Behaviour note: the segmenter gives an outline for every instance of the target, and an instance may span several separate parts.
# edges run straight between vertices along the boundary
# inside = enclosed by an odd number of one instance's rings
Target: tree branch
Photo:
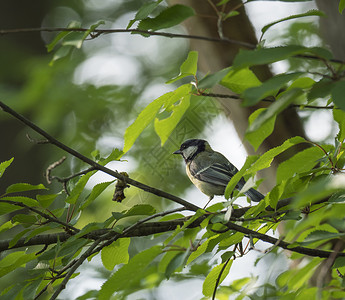
[[[243,100],[240,95],[235,94],[233,95],[228,94],[210,93],[200,92],[202,93],[193,94],[197,96],[202,96],[219,98],[232,99],[239,100]],[[332,105],[333,106],[319,106],[311,105],[295,104],[291,104],[287,107],[290,108],[299,108],[304,107],[302,108],[317,109],[334,109],[336,108]],[[276,101],[277,100],[265,98],[260,100],[262,102],[267,102],[272,103]]]
[[[152,36],[161,36],[171,38],[176,38],[193,39],[202,40],[210,42],[215,42],[231,44],[242,46],[249,49],[255,49],[256,45],[245,42],[240,41],[226,38],[217,38],[201,36],[184,34],[179,34],[164,32],[151,31],[147,30],[133,29],[95,29],[90,32],[91,38],[95,38],[102,34],[121,33],[131,33],[144,34]],[[64,31],[75,32],[85,32],[91,30],[87,28],[47,28],[43,27],[41,28],[30,28],[8,29],[0,29],[0,35],[12,34],[19,33],[42,32],[60,32]]]
[[[254,50],[257,46],[257,45],[241,41],[225,38],[217,38],[201,36],[184,34],[177,34],[165,32],[161,32],[145,30],[135,29],[95,29],[90,32],[91,40],[103,34],[120,33],[132,33],[143,34],[153,36],[161,36],[171,38],[176,38],[193,39],[206,41],[211,42],[216,42],[236,45],[241,46],[248,49]],[[91,30],[88,28],[63,28],[65,27],[51,28],[43,27],[41,28],[27,28],[5,29],[0,29],[0,36],[8,34],[24,33],[43,32],[61,32],[65,31],[74,32],[85,32]],[[304,54],[294,55],[294,57],[305,59],[320,60],[325,60],[317,56]],[[341,60],[337,59],[331,59],[328,61],[335,63],[345,64],[345,62]]]
[[[44,137],[52,144],[88,164],[96,170],[101,171],[110,175],[140,189],[150,193],[167,199],[177,203],[185,207],[189,210],[194,211],[198,211],[199,207],[180,198],[166,192],[139,182],[128,177],[126,177],[119,173],[99,164],[91,159],[85,156],[80,153],[57,140],[50,135],[42,129],[23,116],[18,113],[0,101],[0,106],[3,110],[11,115]]]

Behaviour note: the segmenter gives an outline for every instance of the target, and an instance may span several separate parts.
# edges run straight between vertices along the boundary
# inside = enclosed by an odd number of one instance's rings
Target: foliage
[[[71,173],[66,177],[54,176],[63,160],[50,165],[45,173],[48,181],[59,181],[59,190],[40,184],[20,182],[10,185],[0,197],[1,231],[7,238],[1,241],[0,277],[9,282],[1,291],[1,296],[7,299],[56,299],[70,281],[78,281],[84,263],[100,259],[99,273],[106,279],[100,288],[88,291],[77,299],[123,299],[139,291],[153,290],[168,280],[176,282],[196,278],[203,281],[201,292],[204,296],[222,299],[234,295],[239,299],[248,296],[254,298],[344,298],[345,254],[343,250],[345,201],[344,149],[345,129],[345,63],[334,59],[331,52],[323,47],[312,47],[296,44],[288,44],[272,47],[259,43],[254,49],[240,50],[232,65],[213,74],[202,75],[198,70],[198,51],[191,51],[174,71],[164,75],[172,90],[152,100],[139,110],[134,100],[108,104],[101,96],[108,93],[127,100],[128,86],[116,89],[88,87],[85,96],[94,91],[103,106],[84,107],[87,118],[97,110],[103,111],[112,107],[118,108],[119,128],[123,128],[124,149],[113,149],[106,155],[92,148],[92,160],[63,144],[1,102],[2,111],[20,120],[33,130],[47,138],[48,142],[81,160],[80,170]],[[290,149],[302,144],[307,146],[278,166],[275,185],[259,204],[243,208],[223,201],[204,209],[166,192],[170,190],[182,191],[186,186],[185,177],[177,176],[177,165],[169,155],[187,135],[191,136],[203,130],[211,109],[219,109],[209,98],[217,84],[228,90],[228,98],[242,99],[243,107],[256,107],[249,119],[246,137],[256,151],[274,129],[277,117],[286,109],[329,109],[339,129],[338,134],[328,139],[327,143],[315,143],[303,137],[294,137],[258,156],[249,156],[244,165],[228,184],[224,197],[234,200],[243,194],[233,190],[243,175],[251,186],[257,185],[254,179],[256,172],[270,167],[275,158]],[[286,250],[291,253],[290,259],[302,262],[298,267],[281,271],[274,282],[259,282],[255,285],[256,278],[247,276],[230,282],[226,280],[236,260],[245,260],[248,252],[257,249],[261,240],[273,246],[258,256],[257,264],[269,255],[284,256]],[[151,1],[137,9],[134,19],[128,21],[127,32],[138,33],[149,39],[161,29],[172,27],[195,15],[193,8],[180,5],[163,7],[160,1]],[[65,30],[61,30],[47,46],[48,52],[54,52],[50,67],[58,69],[67,59],[74,60],[73,51],[79,51],[88,39],[96,40],[104,33],[112,33],[98,27],[107,24],[101,20],[86,28],[73,21]],[[317,76],[302,63],[295,69],[261,82],[251,69],[258,65],[268,65],[286,60],[309,60],[318,62]],[[156,163],[154,168],[162,168],[162,173],[135,177],[135,171],[129,177],[111,169],[109,163],[116,162],[124,166],[123,154],[131,154],[125,158],[137,162],[142,167],[151,163],[157,154],[166,165]],[[278,23],[307,16],[323,16],[318,10],[281,19],[262,27],[262,34]],[[129,203],[115,203],[110,209],[111,190],[114,186],[123,195],[129,195]],[[0,162],[1,181],[16,161],[16,157]],[[93,185],[92,179],[100,170],[113,178]],[[95,205],[101,198],[106,200],[98,208],[102,212],[90,221]],[[137,187],[150,198],[143,198],[127,187]],[[285,234],[275,238],[271,234],[280,235],[277,229],[280,224],[285,224]],[[159,151],[146,158],[152,144],[158,145]],[[123,118],[127,115],[135,118],[128,125]],[[259,108],[254,105],[267,101],[268,106]],[[339,2],[339,13],[344,10],[344,1]],[[197,129],[185,125],[190,119]],[[166,204],[173,202],[179,205],[172,209]],[[225,18],[236,15],[228,11]],[[138,21],[136,30],[129,29]],[[219,6],[229,1],[219,1]],[[57,117],[64,114],[56,111]],[[80,92],[74,88],[74,95]]]

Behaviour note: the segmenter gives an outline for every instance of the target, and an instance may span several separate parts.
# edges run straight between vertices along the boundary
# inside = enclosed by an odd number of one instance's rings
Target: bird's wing
[[[215,163],[210,165],[203,168],[196,168],[194,164],[190,164],[190,171],[192,175],[196,178],[201,181],[207,182],[216,185],[227,186],[228,183],[232,177],[237,171],[237,170],[233,165],[225,164]]]

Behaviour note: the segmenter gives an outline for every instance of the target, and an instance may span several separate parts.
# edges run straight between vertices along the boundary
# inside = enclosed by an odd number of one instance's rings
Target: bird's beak
[[[182,151],[179,149],[174,152],[172,153],[175,154],[182,154]]]

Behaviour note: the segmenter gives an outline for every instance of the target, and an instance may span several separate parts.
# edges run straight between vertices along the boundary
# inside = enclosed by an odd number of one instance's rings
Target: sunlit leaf
[[[213,268],[209,274],[207,276],[203,284],[203,288],[202,291],[204,296],[208,297],[212,296],[213,292],[216,287],[216,283],[218,278],[219,278],[218,284],[220,285],[229,273],[233,260],[230,260],[224,268],[224,263],[220,264]],[[223,273],[220,275],[221,271]]]
[[[7,194],[12,193],[22,192],[26,191],[37,190],[47,189],[46,188],[43,184],[33,185],[26,183],[17,183],[10,185],[6,190],[6,192]]]
[[[128,249],[130,242],[130,238],[122,238],[117,240],[110,245],[103,248],[101,254],[101,256],[102,262],[105,268],[111,271],[114,269],[115,265],[116,265],[124,263],[124,264],[128,263],[129,259]]]
[[[198,56],[198,52],[194,51],[190,51],[187,58],[182,64],[180,68],[180,72],[179,75],[172,79],[167,81],[166,83],[169,84],[174,82],[187,76],[196,76],[197,68]]]
[[[106,300],[110,299],[112,294],[117,291],[126,290],[139,281],[141,281],[144,273],[149,264],[162,252],[162,248],[159,246],[156,246],[140,252],[133,257],[129,262],[118,270],[103,284],[99,293],[98,300]]]
[[[13,156],[11,159],[0,163],[0,178],[1,178],[5,171],[7,167],[11,166],[10,165],[14,159]]]

